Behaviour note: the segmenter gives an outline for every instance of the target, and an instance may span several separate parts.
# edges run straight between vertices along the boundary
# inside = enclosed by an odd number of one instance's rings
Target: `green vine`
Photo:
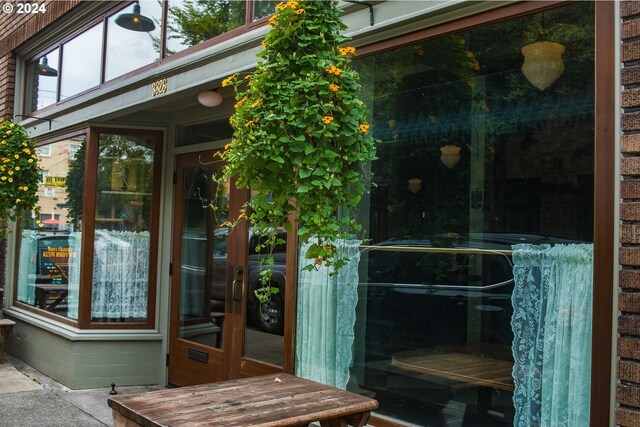
[[[259,250],[271,254],[274,247],[283,242],[277,238],[277,229],[282,226],[290,233],[289,213],[294,212],[299,226],[298,235],[301,240],[314,242],[306,253],[306,270],[316,269],[321,265],[332,267],[334,272],[347,262],[336,254],[335,239],[351,237],[362,229],[355,219],[354,211],[365,189],[364,164],[375,158],[374,142],[369,133],[366,106],[357,96],[360,89],[359,74],[349,66],[356,49],[343,45],[348,39],[339,33],[347,27],[341,21],[337,1],[306,1],[280,2],[269,22],[272,28],[262,43],[264,49],[257,55],[260,59],[254,73],[246,76],[233,75],[223,81],[223,86],[233,86],[236,94],[235,114],[229,119],[234,129],[233,139],[221,155],[225,163],[217,182],[224,182],[236,175],[238,188],[253,189],[254,196],[244,207],[240,220],[248,218],[255,232],[263,236]],[[273,257],[267,256],[262,278],[265,285],[269,282]]]
[[[0,144],[0,240],[5,239],[10,231],[7,225],[10,221],[15,221],[22,211],[35,211],[36,222],[41,226],[39,219],[39,208],[37,204],[39,200],[37,193],[39,183],[42,178],[35,147],[23,127],[5,119],[0,125],[0,133],[1,137]]]

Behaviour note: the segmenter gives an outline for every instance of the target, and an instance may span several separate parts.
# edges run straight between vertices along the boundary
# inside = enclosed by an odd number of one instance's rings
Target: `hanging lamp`
[[[534,86],[540,90],[544,90],[553,84],[560,76],[564,70],[564,65],[562,59],[562,55],[565,51],[565,47],[559,43],[547,41],[542,41],[529,44],[525,46],[521,49],[524,59],[521,69],[528,81]]]
[[[149,32],[155,30],[155,25],[151,19],[145,16],[140,13],[141,9],[139,4],[140,3],[136,2],[133,9],[133,13],[125,13],[121,14],[116,18],[115,23],[120,26],[126,29],[134,31],[143,32]]]
[[[40,62],[36,67],[36,72],[38,75],[45,76],[57,76],[58,74],[57,70],[49,66],[48,65],[48,61],[45,55],[44,57],[42,57]]]

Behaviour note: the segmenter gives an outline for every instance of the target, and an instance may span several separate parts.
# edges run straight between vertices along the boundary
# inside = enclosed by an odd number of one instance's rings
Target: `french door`
[[[264,314],[262,320],[269,320],[267,306],[255,308],[253,292],[257,275],[250,265],[249,258],[260,254],[251,254],[250,233],[246,222],[240,222],[232,229],[227,227],[227,221],[237,220],[241,208],[251,195],[249,191],[236,189],[232,182],[219,189],[211,177],[222,165],[219,157],[214,156],[215,150],[179,155],[176,159],[175,194],[172,254],[171,315],[169,367],[169,383],[177,385],[190,385],[282,371],[284,341],[278,330],[265,331],[270,323],[257,321],[258,316],[247,315],[253,310]]]

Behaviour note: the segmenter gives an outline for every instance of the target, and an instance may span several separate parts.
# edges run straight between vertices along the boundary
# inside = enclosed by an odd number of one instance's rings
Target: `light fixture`
[[[145,16],[140,13],[140,6],[138,2],[136,2],[133,9],[133,13],[125,13],[121,14],[116,18],[115,23],[120,26],[126,29],[134,31],[143,32],[149,32],[155,30],[155,25],[151,19]]]
[[[221,94],[215,90],[206,90],[208,91],[203,91],[198,94],[197,98],[200,104],[207,107],[215,107],[221,104],[223,100],[223,98]]]
[[[48,61],[45,55],[44,57],[42,57],[40,62],[36,67],[36,72],[38,75],[45,76],[57,76],[58,74],[57,70],[49,66],[48,65]]]
[[[414,194],[415,194],[421,190],[422,179],[416,177],[408,179],[408,187],[410,191]]]
[[[524,62],[521,68],[522,72],[530,83],[540,90],[544,90],[553,84],[560,76],[564,70],[564,65],[562,59],[562,55],[565,50],[564,46],[556,42],[542,41],[529,44],[523,47],[521,51],[524,57]]]
[[[461,148],[452,144],[448,144],[440,147],[441,155],[440,159],[445,166],[450,169],[454,167],[459,162],[460,158],[460,152]]]

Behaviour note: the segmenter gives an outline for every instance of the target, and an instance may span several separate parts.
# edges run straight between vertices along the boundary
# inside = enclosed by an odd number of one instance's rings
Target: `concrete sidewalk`
[[[112,388],[106,388],[82,390],[71,390],[11,356],[6,355],[7,363],[0,364],[0,427],[82,427],[113,426],[111,410],[106,403]],[[121,387],[115,387],[119,395],[142,393],[163,388],[158,386]]]

